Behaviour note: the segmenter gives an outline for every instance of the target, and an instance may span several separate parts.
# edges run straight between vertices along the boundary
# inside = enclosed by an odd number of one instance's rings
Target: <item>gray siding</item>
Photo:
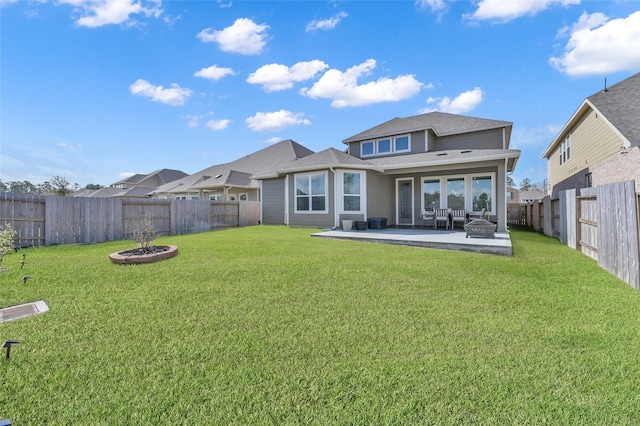
[[[503,136],[502,129],[493,129],[486,131],[454,135],[437,138],[433,145],[435,150],[482,149],[503,149]]]
[[[373,171],[367,171],[367,213],[368,217],[387,217],[387,225],[395,224],[395,176],[386,176]]]
[[[294,185],[295,174],[288,175],[290,179],[289,190],[289,226],[294,227],[329,228],[336,226],[334,218],[335,216],[335,195],[334,186],[335,174],[328,170],[327,198],[326,201],[328,209],[328,213],[309,213],[295,214],[295,183]],[[317,170],[319,172],[325,170]]]
[[[279,178],[277,179],[267,179],[262,181],[262,223],[266,224],[279,225],[285,224],[285,178]]]

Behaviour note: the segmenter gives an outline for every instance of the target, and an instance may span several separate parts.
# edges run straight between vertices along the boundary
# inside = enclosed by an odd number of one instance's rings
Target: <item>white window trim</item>
[[[339,214],[365,214],[366,208],[366,172],[362,170],[354,170],[347,169],[343,170],[337,170],[338,180],[338,206]],[[351,210],[346,212],[344,205],[344,177],[345,173],[360,173],[360,211],[355,211]]]
[[[564,138],[564,139],[560,145],[560,152],[559,150],[560,158],[560,164],[561,166],[567,163],[571,158],[571,133]]]
[[[380,139],[363,141],[360,144],[360,157],[372,157],[380,155],[386,155],[411,152],[411,134],[403,134],[399,135],[393,136],[378,138]],[[406,137],[408,138],[408,149],[398,150],[396,148],[396,139]],[[387,151],[380,153],[379,148],[379,142],[388,140],[390,141],[390,151]],[[373,154],[363,154],[363,145],[369,143],[373,143]]]
[[[491,177],[492,183],[492,191],[491,210],[488,214],[493,215],[497,214],[497,187],[496,172],[488,172],[486,173],[462,174],[438,176],[430,176],[422,177],[420,181],[421,186],[420,189],[420,202],[421,208],[426,209],[424,205],[424,185],[425,181],[429,181],[440,180],[440,208],[449,208],[447,202],[447,180],[464,178],[465,198],[465,209],[470,212],[472,211],[473,203],[473,177]]]
[[[293,192],[294,214],[329,214],[329,180],[327,171],[316,171],[312,172],[297,173],[293,175]],[[325,195],[324,193],[325,201],[325,210],[311,210],[311,202],[310,205],[310,210],[297,210],[297,198],[298,200],[297,192],[296,177],[301,176],[310,176],[316,174],[324,174],[325,180]]]

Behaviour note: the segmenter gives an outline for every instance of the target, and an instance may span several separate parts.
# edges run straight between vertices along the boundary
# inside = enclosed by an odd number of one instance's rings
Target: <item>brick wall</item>
[[[636,192],[640,192],[640,147],[630,147],[632,148],[623,149],[619,152],[608,157],[594,164],[591,168],[593,186],[611,183],[631,180],[635,180],[635,184]]]

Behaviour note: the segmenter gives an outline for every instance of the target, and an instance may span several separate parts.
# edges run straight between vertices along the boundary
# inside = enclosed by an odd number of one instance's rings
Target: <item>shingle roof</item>
[[[606,120],[619,131],[622,136],[632,145],[640,145],[640,72],[604,90],[598,92],[586,98],[543,153],[542,158],[549,158],[560,143],[586,113],[594,108],[602,114]]]
[[[441,136],[485,130],[504,127],[511,127],[513,123],[505,121],[479,118],[439,112],[428,113],[405,118],[395,118],[343,140],[343,143],[347,144],[353,142],[371,139],[429,129],[432,129],[436,135]]]
[[[602,91],[595,93],[587,98],[604,116],[631,144],[635,145],[640,144],[640,73],[638,73]]]
[[[178,180],[161,186],[153,192],[154,194],[167,193],[179,193],[204,188],[219,186],[222,180],[211,180],[224,177],[227,185],[234,179],[239,179],[243,183],[237,186],[259,186],[258,182],[252,181],[250,185],[246,184],[245,176],[234,174],[240,172],[250,176],[272,172],[295,159],[305,157],[315,152],[289,139],[277,143],[231,162],[212,166]],[[231,174],[232,170],[236,173]]]
[[[340,167],[367,168],[372,169],[376,167],[372,164],[334,148],[329,148],[317,153],[298,159],[294,160],[278,169],[269,172],[254,176],[255,179],[263,179],[276,177],[280,174],[284,174],[298,171],[320,169],[327,169],[331,167]]]
[[[382,172],[390,172],[417,167],[440,166],[450,164],[462,164],[466,163],[508,159],[508,171],[514,170],[521,150],[497,149],[458,150],[437,151],[414,154],[392,156],[362,160],[333,148],[328,149],[290,163],[273,173],[254,176],[255,179],[267,179],[276,177],[281,174],[326,169],[331,167],[340,168],[372,169]]]

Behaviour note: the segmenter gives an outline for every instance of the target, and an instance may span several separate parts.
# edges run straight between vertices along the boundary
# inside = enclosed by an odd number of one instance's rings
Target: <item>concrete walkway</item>
[[[510,256],[512,255],[512,246],[509,232],[495,232],[495,238],[466,238],[466,233],[461,230],[442,230],[420,229],[385,228],[381,229],[354,230],[346,231],[340,229],[323,231],[311,235],[315,237],[364,241],[424,247],[451,250],[458,250]]]

